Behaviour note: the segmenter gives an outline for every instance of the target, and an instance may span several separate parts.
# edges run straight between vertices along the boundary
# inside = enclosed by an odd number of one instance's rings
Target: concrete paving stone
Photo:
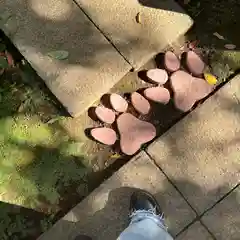
[[[58,240],[73,240],[77,234],[86,234],[90,236],[94,239],[104,239],[115,240],[128,224],[129,204],[130,194],[137,188],[145,189],[155,195],[166,215],[166,222],[169,227],[170,232],[175,235],[195,218],[195,214],[176,190],[168,181],[160,170],[155,166],[144,152],[142,152],[132,159],[110,178],[101,185],[67,214],[66,216],[59,221],[47,232],[40,237],[39,240],[57,239]]]
[[[213,240],[213,239],[209,233],[202,224],[198,221],[199,222],[196,222],[183,232],[175,239],[177,240]]]
[[[240,75],[239,74],[196,109],[175,125],[167,132],[156,140],[155,142],[148,147],[147,151],[165,173],[174,183],[186,198],[193,208],[200,214],[210,207],[235,186],[240,180],[240,107],[240,103],[236,97],[240,92]]]
[[[43,79],[51,90],[65,107],[72,116],[78,116],[98,99],[125,75],[131,68],[131,67],[91,22],[77,5],[73,1],[65,0],[44,0],[40,1],[36,0],[5,0],[0,2],[0,15],[5,17],[1,24],[3,29],[26,59]],[[57,50],[65,50],[69,52],[68,59],[60,61],[47,56],[48,53]]]
[[[203,222],[214,235],[218,240],[238,240],[240,237],[240,187],[238,187],[212,209],[205,214],[202,219]]]
[[[135,69],[137,69],[144,65],[147,61],[165,48],[170,44],[176,41],[181,36],[185,34],[192,25],[192,20],[181,8],[174,0],[166,0],[162,1],[156,0],[117,0],[108,0],[104,1],[92,0],[75,0],[79,5],[110,40]],[[136,20],[137,17],[139,21]]]

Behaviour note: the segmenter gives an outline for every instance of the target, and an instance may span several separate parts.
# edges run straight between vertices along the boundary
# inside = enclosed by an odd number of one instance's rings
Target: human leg
[[[130,217],[131,221],[129,225],[119,236],[118,240],[173,240],[173,239],[168,232],[164,224],[164,219],[159,205],[155,199],[150,193],[143,191],[137,191],[132,195],[131,200],[131,204],[130,209],[131,213]]]

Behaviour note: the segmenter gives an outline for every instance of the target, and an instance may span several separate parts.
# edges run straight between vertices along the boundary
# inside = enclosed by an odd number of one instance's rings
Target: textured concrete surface
[[[151,145],[148,147],[147,151],[183,194],[195,210],[199,213],[201,213],[210,207],[239,182],[240,178],[240,124],[240,103],[239,99],[240,93],[240,75],[238,75],[222,88],[202,105],[174,126]]]
[[[200,222],[196,222],[192,225],[186,230],[177,237],[176,240],[214,240],[205,228]]]
[[[36,0],[5,0],[0,2],[0,14],[3,19],[1,22],[3,29],[27,60],[42,78],[50,89],[73,116],[77,116],[82,112],[123,77],[130,69],[131,67],[90,21],[80,9],[73,1],[65,0],[44,0],[40,1]],[[65,50],[69,52],[69,56],[67,60],[59,61],[48,57],[46,53],[57,50]]]
[[[56,240],[73,240],[77,234],[86,234],[96,239],[104,239],[115,240],[119,234],[128,225],[128,219],[129,199],[131,194],[135,188],[141,188],[149,191],[155,195],[165,213],[170,232],[174,235],[177,233],[194,219],[195,215],[184,200],[171,184],[168,181],[162,173],[151,161],[147,156],[147,155],[142,152],[124,166],[109,179],[105,182],[91,194],[68,213],[64,218],[59,221],[47,232],[40,237],[39,240]]]
[[[239,187],[233,191],[225,198],[219,203],[211,210],[204,215],[202,219],[203,222],[214,235],[218,240],[235,240],[239,239],[240,235],[240,187]]]
[[[167,0],[163,1],[155,0],[113,0],[101,1],[95,0],[91,1],[87,0],[76,0],[79,5],[110,40],[130,63],[134,68],[138,69],[151,58],[170,44],[177,40],[181,35],[185,34],[192,24],[191,18],[183,12],[183,11],[174,0]],[[136,21],[136,16],[139,16],[140,21]]]

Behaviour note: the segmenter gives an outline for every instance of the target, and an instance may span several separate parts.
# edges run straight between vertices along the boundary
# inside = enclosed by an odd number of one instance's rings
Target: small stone
[[[146,74],[149,79],[155,83],[162,85],[166,83],[168,79],[168,75],[166,71],[167,70],[161,69],[155,68],[157,69],[152,69],[148,70]]]
[[[169,89],[167,89],[163,87],[151,87],[153,88],[148,88],[144,90],[144,96],[148,99],[158,103],[167,104],[169,102],[170,98],[170,94],[168,90]]]
[[[121,96],[118,94],[114,93],[110,95],[110,102],[112,106],[114,109],[115,110],[118,112],[123,112],[127,111],[128,105],[127,101]]]
[[[180,66],[180,61],[176,55],[172,52],[171,51],[167,51],[164,56],[164,63],[165,67],[168,71],[173,72],[179,70]]]
[[[105,127],[101,127],[99,128],[95,128],[91,130],[91,134],[94,139],[106,145],[113,145],[116,141],[117,139],[116,132],[112,129]]]
[[[98,106],[95,110],[96,115],[99,119],[100,120],[105,123],[110,124],[112,124],[115,120],[115,113],[110,109],[103,106]]]
[[[193,51],[188,51],[186,57],[186,64],[189,70],[193,75],[198,76],[202,74],[203,74],[203,73],[205,66],[205,65],[202,59]]]
[[[236,45],[232,44],[225,44],[224,47],[229,50],[233,50],[236,49]]]
[[[141,114],[145,115],[149,113],[151,106],[150,108],[150,103],[140,94],[136,92],[133,92],[131,95],[131,102],[133,106],[136,110],[138,112]]]

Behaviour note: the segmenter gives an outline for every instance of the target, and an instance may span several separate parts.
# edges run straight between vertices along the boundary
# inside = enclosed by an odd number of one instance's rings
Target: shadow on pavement
[[[68,218],[72,218],[74,222],[69,221],[62,219],[60,223],[57,224],[58,229],[61,229],[62,234],[55,230],[55,234],[52,228],[48,236],[55,237],[57,236],[59,240],[63,240],[67,237],[69,240],[73,240],[79,234],[86,234],[93,238],[93,240],[102,239],[106,239],[112,240],[116,239],[123,230],[128,226],[129,220],[129,202],[131,194],[136,190],[136,188],[126,187],[121,187],[111,191],[108,196],[108,199],[103,208],[99,211],[95,212],[95,207],[91,205],[91,196],[88,198],[89,202],[85,205],[85,209],[90,211],[87,211],[80,215],[73,209],[70,216]],[[230,238],[233,239],[238,232],[227,232],[226,228],[229,227],[234,229],[236,222],[230,223],[228,217],[230,214],[236,221],[238,213],[236,208],[226,214],[226,219],[223,215],[220,219],[217,215],[215,220],[218,222],[218,227],[220,231],[220,234],[224,234]],[[168,194],[169,189],[163,187],[163,191],[155,194],[155,196],[159,202],[164,212],[165,206],[169,204],[169,201],[176,202],[180,199],[170,199],[166,197]],[[202,189],[201,187],[188,181],[183,181],[179,180],[177,184],[183,184],[191,186],[192,191],[202,191],[202,195],[210,194],[212,193]],[[172,232],[171,226],[174,225],[175,218],[179,218],[181,216],[174,215],[174,209],[172,209],[170,215],[165,210],[165,216],[166,220],[170,225],[169,231]],[[234,191],[230,201],[228,202],[229,206],[238,206],[238,195],[236,191]],[[186,229],[201,218],[198,215],[195,219],[187,224],[184,229]],[[206,230],[213,236],[210,228]],[[163,186],[167,186],[169,184],[167,180]],[[181,232],[181,231],[176,234],[177,237]],[[224,185],[219,188],[226,188]]]

